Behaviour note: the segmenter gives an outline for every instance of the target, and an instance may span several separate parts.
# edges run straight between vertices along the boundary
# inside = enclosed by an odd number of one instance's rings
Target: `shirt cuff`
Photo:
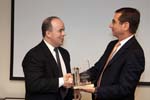
[[[59,80],[59,87],[63,86],[64,85],[64,81],[63,77],[60,77]]]

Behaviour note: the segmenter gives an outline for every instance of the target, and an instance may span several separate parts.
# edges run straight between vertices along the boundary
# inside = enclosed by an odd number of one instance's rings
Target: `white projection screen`
[[[11,54],[10,77],[11,80],[23,80],[24,78],[22,67],[22,61],[26,53],[32,48],[39,43],[42,39],[41,27],[42,21],[46,18],[50,16],[58,16],[64,21],[65,25],[65,33],[66,31],[65,41],[63,47],[67,49],[70,53],[71,57],[71,63],[72,71],[75,66],[79,67],[81,72],[87,69],[93,65],[100,58],[104,51],[109,41],[115,39],[112,35],[109,25],[111,23],[115,10],[122,7],[133,7],[138,9],[141,13],[141,20],[138,31],[136,35],[137,38],[144,50],[146,62],[145,69],[144,73],[143,73],[139,84],[144,85],[150,85],[150,57],[150,44],[149,46],[150,38],[150,27],[149,29],[150,23],[150,0],[12,0],[11,33]]]

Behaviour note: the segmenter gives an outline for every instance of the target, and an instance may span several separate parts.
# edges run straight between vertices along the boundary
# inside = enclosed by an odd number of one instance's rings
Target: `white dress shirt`
[[[59,53],[59,49],[58,51],[60,59],[61,67],[63,75],[64,75],[68,72],[66,72],[66,67],[64,61],[60,52]],[[44,41],[45,43],[49,49],[53,56],[56,62],[57,62],[56,58],[56,54],[54,50],[54,47],[51,45],[45,40]],[[61,87],[64,83],[63,77],[59,77],[59,87]]]

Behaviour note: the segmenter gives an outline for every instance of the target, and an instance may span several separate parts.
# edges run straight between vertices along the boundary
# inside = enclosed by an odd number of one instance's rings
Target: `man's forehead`
[[[64,24],[63,21],[62,21],[59,19],[53,19],[52,22],[52,26],[55,27],[59,27],[64,28]]]

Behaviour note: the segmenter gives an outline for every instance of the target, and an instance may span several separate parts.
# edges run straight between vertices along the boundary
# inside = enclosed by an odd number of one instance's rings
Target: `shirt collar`
[[[134,35],[131,35],[131,36],[121,41],[120,42],[121,46],[125,44],[128,40],[132,38]]]
[[[53,52],[55,47],[54,47],[45,40],[43,40],[51,52]]]

